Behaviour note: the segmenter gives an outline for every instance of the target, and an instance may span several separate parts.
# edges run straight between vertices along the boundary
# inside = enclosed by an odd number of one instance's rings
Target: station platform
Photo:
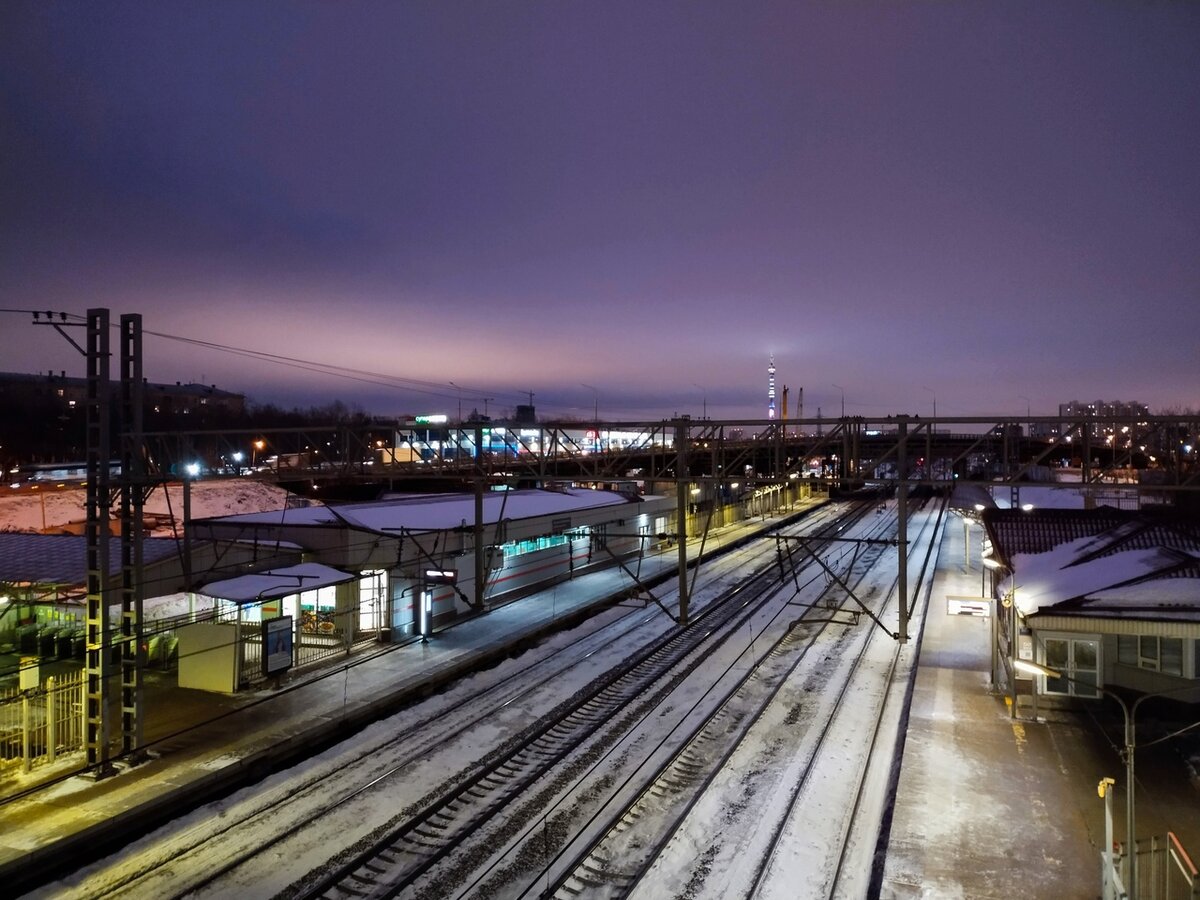
[[[1036,715],[1028,686],[1018,695],[1015,716],[1008,695],[990,684],[990,618],[952,613],[950,601],[982,595],[978,529],[972,554],[965,545],[972,537],[952,521],[944,531],[922,634],[879,896],[887,898],[969,898],[979,900],[1019,897],[1082,900],[1101,896],[1101,852],[1105,843],[1105,811],[1097,790],[1101,778],[1113,777],[1113,841],[1125,840],[1124,718],[1116,703],[1107,699],[1059,701],[1038,697]],[[1149,745],[1181,724],[1170,716],[1190,713],[1178,704],[1156,708],[1150,700],[1138,715],[1135,806],[1138,841],[1174,833],[1194,861],[1200,861],[1200,781],[1188,767],[1178,740]]]
[[[884,897],[1096,897],[1099,893],[1099,853],[1103,840],[1103,808],[1094,785],[1104,774],[1116,777],[1121,792],[1123,770],[1114,750],[1099,739],[1090,715],[1043,708],[1036,724],[1023,706],[1014,721],[1002,696],[990,692],[987,618],[943,615],[946,596],[979,593],[979,571],[965,568],[961,533],[946,528],[919,648],[912,702],[879,892]],[[74,775],[0,806],[0,881],[7,895],[50,895],[36,888],[62,872],[62,860],[78,866],[182,813],[289,764],[469,672],[490,665],[629,591],[630,580],[618,567],[571,580],[444,629],[428,642],[359,651],[322,674],[299,677],[277,690],[230,696],[147,686],[150,759],[98,781]],[[1151,834],[1173,829],[1189,848],[1200,849],[1200,796],[1182,775],[1162,792],[1142,786],[1139,767],[1139,819]],[[709,537],[710,549],[747,542],[793,513],[729,526]],[[642,560],[641,575],[645,581],[674,579],[677,556],[672,550]],[[55,774],[34,772],[24,788]],[[1167,772],[1146,753],[1145,769]]]

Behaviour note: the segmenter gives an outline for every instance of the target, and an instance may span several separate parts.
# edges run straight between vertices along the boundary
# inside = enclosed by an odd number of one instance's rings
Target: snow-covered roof
[[[80,535],[52,535],[0,532],[0,581],[27,582],[38,584],[83,585],[87,578],[87,537]],[[176,540],[167,538],[144,538],[142,543],[143,561],[151,564],[180,552]],[[121,567],[121,543],[119,537],[113,536],[108,541],[109,572],[119,574]]]
[[[1007,563],[1011,574],[999,585],[1002,592],[1012,591],[1017,608],[1026,616],[1042,613],[1073,616],[1200,621],[1200,530],[1192,519],[1104,509],[1031,513],[1015,510],[989,511],[984,518],[1001,560]]]
[[[332,525],[341,522],[358,529],[384,533],[435,531],[459,527],[475,520],[475,495],[470,493],[427,495],[406,495],[380,501],[333,506],[300,508],[216,518],[208,521],[225,523],[288,526]],[[483,522],[488,525],[504,519],[514,520],[622,505],[631,502],[626,496],[614,492],[583,489],[523,490],[485,493],[483,497]]]
[[[240,603],[254,602],[279,598],[301,592],[351,581],[358,576],[327,566],[314,563],[305,563],[212,582],[202,586],[200,590],[206,595]]]

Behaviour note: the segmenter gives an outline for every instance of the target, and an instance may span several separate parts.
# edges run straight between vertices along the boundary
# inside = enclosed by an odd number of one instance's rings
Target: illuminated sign
[[[426,584],[456,584],[457,580],[457,570],[425,570],[424,575]]]
[[[427,415],[417,415],[413,420],[415,424],[444,424],[448,422],[448,416],[444,414],[431,414]]]

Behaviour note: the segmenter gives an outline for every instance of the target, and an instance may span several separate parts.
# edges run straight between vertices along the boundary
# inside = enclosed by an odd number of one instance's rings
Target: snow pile
[[[1091,543],[1093,538],[1083,538],[1060,545],[1047,553],[1033,554],[1016,554],[1013,560],[1014,577],[1006,579],[1001,589],[1006,593],[1012,591],[1015,579],[1014,600],[1019,610],[1027,616],[1037,612],[1042,606],[1051,606],[1065,600],[1111,592],[1115,586],[1162,571],[1177,564],[1178,556],[1163,548],[1135,549],[1100,557],[1076,564],[1080,548]],[[1177,597],[1180,584],[1178,579],[1161,579],[1175,584],[1161,586],[1160,591],[1173,590]]]
[[[0,495],[0,530],[34,533],[82,522],[86,519],[86,490],[81,484],[62,488],[46,485],[34,490],[24,486],[18,490],[6,489]],[[288,492],[273,484],[243,479],[194,483],[191,490],[190,515],[194,519],[239,513],[278,510],[286,506]],[[156,487],[146,500],[145,511],[150,517],[161,517],[162,522],[153,529],[154,536],[169,536],[173,531],[169,521],[183,521],[183,484],[173,483],[165,487]]]

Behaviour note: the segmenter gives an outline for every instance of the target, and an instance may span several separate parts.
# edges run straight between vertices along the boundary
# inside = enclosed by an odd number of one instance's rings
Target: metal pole
[[[475,486],[474,509],[474,579],[475,583],[474,604],[477,610],[482,611],[484,607],[485,574],[483,537],[484,531],[484,483],[482,451],[482,424],[477,424],[474,432],[475,446]]]
[[[908,481],[906,467],[907,416],[899,416],[898,428],[897,462],[899,477],[897,504],[898,524],[898,584],[899,630],[896,638],[902,644],[908,642],[907,557],[907,493]]]
[[[58,737],[58,717],[61,704],[58,699],[56,679],[52,676],[47,679],[46,690],[46,713],[47,735],[46,746],[48,763],[56,762]]]
[[[121,505],[122,617],[121,621],[122,711],[122,750],[133,762],[141,762],[143,757],[144,708],[143,637],[144,575],[143,545],[145,488],[146,484],[143,462],[143,442],[142,322],[139,314],[121,315],[121,393],[120,416],[123,431],[120,475]]]
[[[1010,706],[1010,718],[1015,719],[1017,714],[1016,657],[1016,632],[1015,575],[1015,571],[1012,575],[1014,582],[1014,587],[1008,596],[1009,600],[1009,676],[1011,701]]]
[[[998,639],[999,641],[999,610],[994,596],[989,597],[991,617],[991,645],[990,649],[991,665],[990,672],[992,693],[997,693],[999,668]]]
[[[1139,892],[1137,865],[1137,852],[1135,822],[1135,770],[1134,759],[1135,741],[1133,719],[1133,713],[1122,699],[1118,695],[1110,693],[1119,703],[1125,718],[1126,809],[1126,821],[1128,865],[1128,882],[1126,886],[1129,900],[1136,900]]]
[[[87,553],[86,678],[86,744],[87,764],[98,778],[112,773],[109,757],[109,690],[107,679],[110,670],[111,636],[108,618],[110,579],[108,510],[110,501],[110,402],[109,309],[95,308],[87,312],[87,513],[86,536]]]
[[[1102,856],[1104,869],[1102,880],[1102,896],[1107,900],[1111,900],[1114,892],[1113,877],[1113,845],[1112,796],[1110,788],[1113,782],[1112,778],[1105,778],[1100,781],[1099,790],[1104,800],[1105,810],[1105,840],[1104,851]]]
[[[689,475],[687,455],[687,424],[679,419],[675,425],[677,498],[678,542],[677,551],[679,606],[679,624],[686,626],[688,622],[687,544],[687,509]]]

